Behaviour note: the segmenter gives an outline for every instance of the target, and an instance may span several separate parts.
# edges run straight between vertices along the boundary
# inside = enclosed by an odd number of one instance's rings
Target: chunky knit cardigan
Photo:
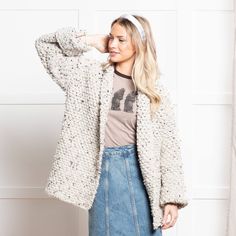
[[[104,69],[99,61],[93,58],[84,56],[86,52],[92,48],[85,40],[81,40],[81,36],[87,34],[86,29],[77,29],[73,27],[65,27],[59,29],[55,32],[42,35],[35,40],[35,46],[39,57],[45,69],[52,79],[66,94],[64,117],[62,126],[56,149],[52,166],[45,190],[48,195],[84,209],[90,209],[93,203],[98,186],[101,172],[101,164],[104,147],[104,137],[108,111],[112,93],[113,82],[112,78],[114,70],[112,65]],[[172,203],[177,205],[179,209],[189,205],[186,196],[186,186],[184,180],[183,164],[181,156],[180,139],[173,105],[169,90],[159,79],[156,83],[156,89],[161,98],[161,103],[154,120],[150,120],[149,99],[145,94],[138,90],[137,97],[137,121],[136,140],[139,162],[144,184],[149,198],[153,225],[153,229],[157,229],[161,224],[163,216],[163,208],[166,203]]]

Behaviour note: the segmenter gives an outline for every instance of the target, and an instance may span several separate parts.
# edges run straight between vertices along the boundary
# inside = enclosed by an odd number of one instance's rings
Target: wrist
[[[94,37],[95,39],[94,35],[85,35],[85,41],[87,45],[95,47],[93,46],[95,46],[95,42]]]

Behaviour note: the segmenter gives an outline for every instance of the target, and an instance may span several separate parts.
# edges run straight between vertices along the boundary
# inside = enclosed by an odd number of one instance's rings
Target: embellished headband
[[[124,14],[119,17],[124,18],[125,18],[132,22],[136,27],[139,32],[142,39],[143,40],[147,39],[146,38],[145,32],[141,24],[133,15],[129,14]]]

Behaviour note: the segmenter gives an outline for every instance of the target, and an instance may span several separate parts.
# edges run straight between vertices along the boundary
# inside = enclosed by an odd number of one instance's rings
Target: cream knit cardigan
[[[98,186],[101,170],[102,155],[104,147],[104,137],[107,118],[112,91],[113,82],[112,77],[114,69],[112,65],[103,71],[100,62],[90,57],[86,57],[84,53],[93,48],[85,42],[81,40],[81,36],[87,34],[86,29],[77,29],[73,27],[65,27],[59,29],[55,32],[42,35],[35,40],[35,46],[39,57],[44,67],[50,76],[66,94],[64,117],[60,135],[57,145],[52,166],[45,190],[47,194],[51,196],[85,209],[90,209],[93,203]],[[184,180],[183,165],[181,157],[180,145],[181,141],[176,123],[176,117],[170,94],[165,84],[158,80],[156,84],[156,88],[162,100],[155,119],[151,122],[149,107],[149,98],[138,90],[137,99],[137,134],[136,141],[138,153],[138,158],[143,178],[143,182],[146,188],[150,202],[151,212],[153,221],[153,229],[157,229],[162,223],[164,203],[176,203],[179,209],[189,204],[186,195],[186,186]]]

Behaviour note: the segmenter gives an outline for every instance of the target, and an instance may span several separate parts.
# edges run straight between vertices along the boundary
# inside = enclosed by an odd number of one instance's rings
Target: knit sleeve
[[[35,47],[39,57],[43,65],[47,72],[51,77],[54,82],[60,86],[63,91],[66,91],[71,77],[70,70],[74,68],[74,62],[79,59],[75,57],[81,56],[85,52],[93,48],[87,44],[86,37],[87,32],[83,29],[78,30],[73,27],[65,27],[59,29],[55,32],[41,35],[40,37],[35,40]]]
[[[161,153],[160,161],[161,179],[160,204],[161,207],[164,207],[164,205],[169,203],[177,205],[178,209],[182,208],[188,205],[188,201],[186,197],[186,188],[183,169],[183,164],[181,156],[181,141],[177,124],[176,120],[176,116],[173,105],[169,90],[166,86],[162,84],[162,97],[162,103],[161,107],[163,120]]]

